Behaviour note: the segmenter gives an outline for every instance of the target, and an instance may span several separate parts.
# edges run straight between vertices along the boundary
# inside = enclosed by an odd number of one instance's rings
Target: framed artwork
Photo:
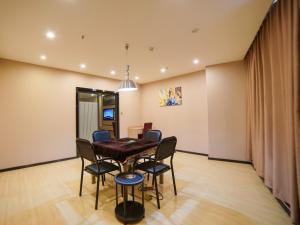
[[[182,88],[180,87],[174,87],[176,88],[162,89],[159,92],[159,102],[161,107],[164,106],[169,106],[182,105]]]

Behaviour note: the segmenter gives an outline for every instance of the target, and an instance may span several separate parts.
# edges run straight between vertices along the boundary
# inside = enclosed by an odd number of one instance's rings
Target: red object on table
[[[159,142],[146,140],[143,139],[139,140],[131,138],[122,138],[124,139],[106,141],[98,142],[94,142],[93,144],[95,152],[95,153],[104,157],[110,157],[117,161],[119,161],[123,163],[125,162],[127,158],[141,153],[146,150],[157,146]]]

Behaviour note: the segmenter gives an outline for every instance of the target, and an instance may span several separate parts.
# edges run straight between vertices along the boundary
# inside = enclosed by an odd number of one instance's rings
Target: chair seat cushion
[[[116,183],[121,185],[130,186],[136,185],[140,183],[144,180],[144,176],[138,173],[121,173],[117,175],[116,174],[115,179],[114,177]]]
[[[99,163],[99,172],[97,166],[95,163],[89,165],[85,167],[85,171],[90,173],[96,175],[102,174],[110,172],[117,170],[120,168],[112,163],[107,162],[105,161],[101,161],[103,162]]]
[[[144,171],[148,173],[154,174],[154,170],[156,174],[158,173],[162,173],[169,170],[171,166],[158,162],[155,165],[155,162],[150,160],[136,165],[135,168],[136,169]]]

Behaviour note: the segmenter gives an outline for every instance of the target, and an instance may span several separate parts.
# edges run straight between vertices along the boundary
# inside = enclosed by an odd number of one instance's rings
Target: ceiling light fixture
[[[160,69],[161,74],[162,73],[165,73],[166,72],[168,68],[166,67],[164,67]]]
[[[53,31],[49,31],[46,33],[46,37],[49,39],[54,39],[56,36],[54,32]]]
[[[193,64],[198,64],[199,62],[199,60],[198,59],[194,59],[193,62]]]
[[[199,30],[199,28],[194,28],[193,30],[192,28],[192,33],[197,33]]]
[[[47,56],[45,55],[41,55],[40,58],[42,60],[46,60],[47,58]]]
[[[121,91],[133,91],[137,90],[137,86],[134,81],[129,79],[129,73],[130,65],[127,64],[126,66],[126,70],[125,79],[123,80],[122,81],[118,89],[119,93]],[[129,44],[127,43],[125,44],[126,56],[128,55]]]
[[[135,76],[135,80],[139,80],[139,77],[137,76]]]
[[[115,75],[116,73],[116,71],[115,70],[111,70],[110,73],[111,75]]]
[[[80,64],[80,68],[83,69],[87,68],[86,67],[86,65],[84,64]]]

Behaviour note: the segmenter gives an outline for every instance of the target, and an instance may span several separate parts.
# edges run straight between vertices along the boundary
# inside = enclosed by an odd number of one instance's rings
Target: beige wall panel
[[[212,157],[237,160],[247,160],[246,153],[246,92],[246,78],[245,65],[243,61],[217,65],[206,68],[207,89],[208,103],[208,120],[209,142],[209,156]]]
[[[75,156],[76,152],[75,142],[76,134],[76,87],[94,88],[113,91],[117,89],[119,81],[67,71],[49,68],[0,59],[0,155],[0,169],[22,165],[58,159]],[[121,137],[127,137],[128,127],[140,123],[140,105],[139,101],[140,97],[139,92],[133,93],[120,93],[120,109]]]
[[[208,153],[208,138],[207,103],[205,72],[201,71],[190,74],[156,82],[148,84],[142,86],[142,96],[141,100],[142,112],[142,122],[153,122],[154,128],[160,129],[165,137],[175,135],[178,139],[177,149],[202,153]],[[181,85],[182,89],[183,101],[182,105],[176,106],[170,106],[160,107],[159,102],[159,90],[165,88],[176,87]]]

